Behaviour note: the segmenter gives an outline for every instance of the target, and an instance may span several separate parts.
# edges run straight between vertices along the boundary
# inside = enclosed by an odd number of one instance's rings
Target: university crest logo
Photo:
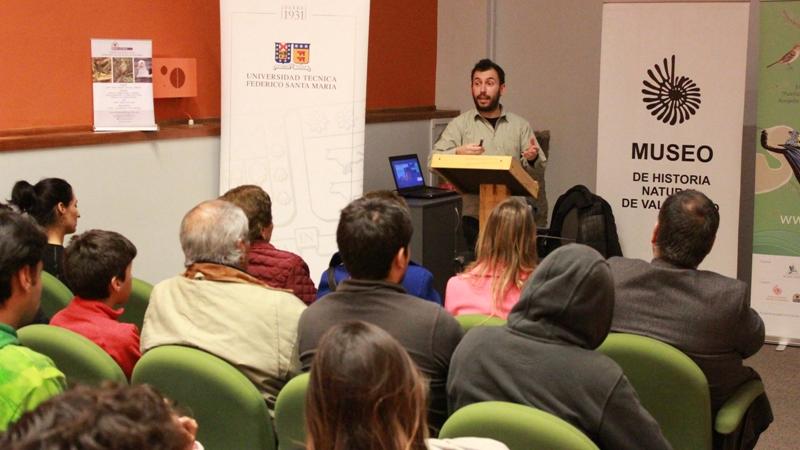
[[[292,46],[292,58],[295,64],[308,64],[310,59],[310,44],[306,43],[293,43]]]
[[[274,58],[276,63],[281,64],[288,64],[307,65],[310,61],[310,43],[299,43],[275,42],[275,51]]]
[[[291,52],[292,44],[283,42],[275,42],[275,62],[281,64],[286,64],[291,63]]]

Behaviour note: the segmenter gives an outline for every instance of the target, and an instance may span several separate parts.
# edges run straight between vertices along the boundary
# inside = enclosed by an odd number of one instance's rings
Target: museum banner
[[[755,185],[751,304],[764,320],[769,341],[800,344],[800,182],[800,145],[798,138],[800,127],[800,82],[798,78],[800,45],[800,1],[775,1],[760,3],[760,37],[758,103],[756,124]]]
[[[737,276],[737,259],[741,162],[749,2],[683,2],[649,3],[606,3],[603,8],[599,101],[597,165],[597,193],[612,204],[624,256],[648,260],[652,258],[651,237],[661,203],[668,195],[681,190],[692,189],[702,191],[718,205],[721,221],[714,248],[700,267],[733,277]]]
[[[308,264],[315,282],[336,249],[335,232],[340,211],[348,202],[362,194],[369,0],[319,0],[287,1],[221,0],[222,110],[221,114],[220,193],[242,184],[258,184],[271,195],[274,226],[271,242],[277,247],[300,254]]]

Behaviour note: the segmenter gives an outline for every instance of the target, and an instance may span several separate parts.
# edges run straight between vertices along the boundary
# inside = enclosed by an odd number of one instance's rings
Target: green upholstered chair
[[[132,383],[151,385],[176,403],[179,408],[183,407],[199,424],[197,438],[207,450],[245,449],[250,450],[274,450],[276,446],[271,417],[263,397],[255,387],[241,372],[224,360],[198,349],[174,345],[167,345],[154,348],[145,353],[134,368]]]
[[[24,327],[18,330],[18,338],[23,345],[51,358],[57,367],[64,373],[69,384],[79,383],[93,385],[97,385],[106,380],[127,384],[127,379],[118,364],[100,347],[85,337],[64,328],[48,325],[35,324]]]
[[[57,278],[48,272],[42,271],[42,280],[43,286],[41,298],[41,307],[44,313],[50,318],[59,311],[67,306],[73,297],[73,294],[68,287]]]
[[[447,419],[440,432],[439,438],[475,437],[491,438],[503,442],[512,450],[597,450],[598,448],[589,438],[578,429],[565,421],[551,414],[529,406],[499,401],[488,401],[468,405],[458,410]]]
[[[301,450],[305,449],[306,430],[305,425],[305,401],[309,378],[309,373],[304,373],[293,378],[282,388],[277,397],[275,409],[275,427],[278,439],[278,450]]]
[[[480,314],[466,314],[455,316],[455,318],[459,323],[464,331],[466,332],[475,327],[480,326],[502,326],[506,324],[506,320],[496,316],[491,316]]]
[[[135,278],[132,281],[132,289],[128,303],[124,306],[125,311],[119,318],[120,322],[135,324],[141,332],[144,317],[148,304],[153,285],[141,279]]]
[[[616,361],[636,390],[643,405],[653,416],[660,425],[665,436],[675,450],[686,449],[712,449],[712,423],[709,388],[706,377],[694,361],[677,349],[665,343],[643,336],[621,333],[611,333],[598,349]],[[729,434],[737,428],[753,400],[764,392],[762,381],[751,381],[740,388],[723,406],[717,414],[714,430],[722,434]]]

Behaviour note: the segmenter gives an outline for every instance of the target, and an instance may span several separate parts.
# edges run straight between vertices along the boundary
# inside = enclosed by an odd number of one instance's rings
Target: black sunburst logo
[[[664,123],[674,126],[690,119],[699,109],[701,102],[700,88],[690,78],[683,76],[676,77],[675,70],[675,55],[672,55],[670,63],[665,57],[663,61],[663,67],[658,64],[647,70],[649,79],[643,80],[644,89],[640,92],[644,93],[643,101],[651,114]]]

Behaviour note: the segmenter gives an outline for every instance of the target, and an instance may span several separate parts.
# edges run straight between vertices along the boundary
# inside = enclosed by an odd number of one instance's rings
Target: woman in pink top
[[[450,278],[446,288],[445,307],[452,315],[469,314],[483,314],[505,318],[518,300],[521,287],[536,267],[538,260],[536,249],[536,225],[530,208],[519,199],[509,198],[495,207],[491,213],[476,246],[476,260],[462,273]]]

